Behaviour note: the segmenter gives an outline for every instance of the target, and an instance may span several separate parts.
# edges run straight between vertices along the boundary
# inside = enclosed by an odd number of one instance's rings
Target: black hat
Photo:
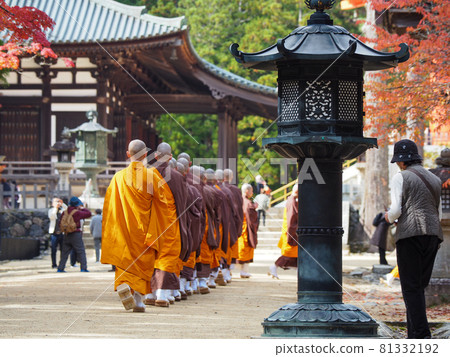
[[[406,162],[418,160],[422,160],[422,157],[418,154],[418,150],[416,144],[412,141],[407,139],[403,139],[395,143],[393,156],[390,163],[401,162]]]

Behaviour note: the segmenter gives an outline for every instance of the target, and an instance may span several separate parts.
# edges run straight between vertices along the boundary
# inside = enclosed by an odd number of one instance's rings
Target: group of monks
[[[176,301],[185,300],[192,294],[207,294],[218,285],[225,286],[231,282],[231,270],[235,264],[240,264],[240,278],[249,278],[248,266],[253,260],[253,253],[257,243],[257,204],[251,201],[253,190],[251,185],[243,184],[241,189],[231,184],[234,175],[231,170],[213,170],[191,165],[190,156],[185,153],[179,154],[176,160],[172,157],[171,146],[166,143],[159,144],[151,160],[147,157],[148,149],[142,140],[134,140],[129,143],[127,154],[131,164],[114,175],[106,193],[103,210],[102,250],[101,263],[116,265],[114,286],[126,310],[143,313],[147,304],[165,308]]]

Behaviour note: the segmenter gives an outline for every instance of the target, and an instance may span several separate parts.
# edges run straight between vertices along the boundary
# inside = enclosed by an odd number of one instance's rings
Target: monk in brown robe
[[[195,188],[200,195],[202,199],[201,215],[200,220],[199,243],[196,252],[195,260],[196,262],[193,274],[192,280],[190,281],[188,280],[185,285],[185,290],[187,294],[191,293],[191,292],[195,294],[199,292],[199,288],[198,271],[202,269],[202,264],[200,261],[201,250],[210,249],[206,241],[202,247],[203,238],[205,237],[207,226],[207,208],[205,195],[208,195],[204,191],[205,182],[202,180],[201,176],[202,167],[194,165],[190,169],[187,174],[187,180],[190,185]],[[205,281],[206,288],[203,289],[204,293],[210,290],[207,286]],[[204,251],[203,258],[205,260],[209,259],[204,257],[205,253]],[[210,268],[208,263],[208,277]]]
[[[163,230],[163,226],[167,223],[166,217],[168,210],[164,192],[160,187],[163,180],[158,171],[152,168],[147,169],[143,161],[147,155],[147,151],[145,143],[139,140],[134,140],[129,143],[127,154],[131,161],[128,167],[116,173],[112,179],[106,193],[103,207],[102,236],[102,248],[101,263],[106,264],[111,264],[115,266],[115,288],[118,292],[124,306],[127,310],[132,309],[137,312],[144,312],[143,295],[152,293],[150,283],[154,268],[156,250],[155,243]]]
[[[229,169],[224,169],[224,182],[226,186],[233,194],[233,203],[235,206],[235,210],[237,214],[236,223],[236,235],[237,237],[235,241],[234,241],[232,236],[230,243],[231,249],[231,258],[230,271],[233,270],[235,264],[238,257],[238,246],[237,241],[238,237],[242,235],[242,227],[244,218],[243,207],[243,199],[241,190],[239,188],[232,184],[233,180],[233,172]]]
[[[298,246],[297,230],[298,226],[298,185],[295,183],[291,194],[287,200],[283,218],[282,233],[278,245],[281,250],[281,255],[269,269],[268,275],[272,276],[274,278],[278,279],[277,270],[278,266],[283,269],[297,268]]]
[[[169,219],[171,223],[166,229],[157,242],[157,251],[154,274],[151,281],[152,289],[156,294],[154,302],[156,306],[167,307],[176,300],[182,300],[178,293],[180,283],[178,278],[181,268],[179,262],[179,258],[186,261],[189,257],[190,247],[190,243],[187,231],[187,217],[186,213],[187,193],[186,184],[182,175],[175,170],[169,167],[169,162],[172,157],[171,148],[169,144],[164,142],[158,145],[155,155],[156,160],[155,167],[164,179],[165,183],[161,187],[164,191],[168,203],[169,211]],[[148,303],[153,304],[152,299],[149,299]]]
[[[200,247],[200,254],[198,258],[197,269],[198,284],[199,292],[202,294],[206,294],[210,292],[207,282],[211,272],[211,267],[214,257],[214,251],[219,247],[220,241],[220,234],[219,227],[221,216],[221,208],[220,197],[218,197],[215,189],[209,185],[207,185],[206,173],[204,169],[200,168],[200,174],[203,190],[203,196],[206,206],[205,230]]]
[[[241,265],[240,278],[248,278],[252,275],[248,271],[249,263],[253,262],[254,249],[257,247],[257,238],[258,222],[256,209],[258,205],[250,200],[253,195],[253,189],[251,185],[244,183],[241,188],[243,199],[243,206],[244,218],[242,232],[241,236],[238,239],[238,246],[239,254],[237,263]]]
[[[236,243],[242,228],[242,221],[239,220],[239,213],[237,210],[237,206],[240,202],[235,202],[233,191],[224,183],[224,170],[218,169],[215,173],[217,180],[217,185],[225,195],[226,199],[226,204],[228,208],[228,233],[227,248],[221,262],[221,268],[216,282],[220,285],[226,285],[227,283],[231,283],[231,274],[229,269],[232,262],[232,246]],[[241,202],[243,197],[239,194]],[[242,212],[242,204],[240,209]],[[240,192],[240,190],[236,188]]]
[[[180,275],[180,289],[181,297],[183,300],[187,299],[187,296],[192,294],[189,282],[193,281],[196,262],[196,257],[197,251],[200,245],[202,236],[200,235],[203,200],[201,195],[197,189],[187,181],[187,174],[189,171],[189,161],[182,157],[177,160],[177,171],[181,173],[185,179],[188,193],[187,208],[187,228],[191,243],[190,255],[188,260],[182,263],[182,269]]]
[[[216,234],[218,231],[218,247],[213,250],[211,265],[211,272],[207,284],[209,288],[216,288],[216,283],[215,281],[218,277],[221,264],[227,252],[229,231],[229,219],[230,214],[226,196],[222,191],[217,184],[217,181],[214,170],[210,169],[206,170],[207,185],[213,189],[216,200],[220,205],[220,210],[221,214],[218,223],[218,227],[216,227]],[[226,285],[226,282],[222,278],[221,285]]]

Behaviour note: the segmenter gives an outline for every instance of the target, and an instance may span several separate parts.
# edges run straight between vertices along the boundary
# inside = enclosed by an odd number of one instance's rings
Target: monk
[[[171,223],[165,227],[165,231],[158,240],[154,274],[151,281],[152,289],[155,292],[154,301],[155,306],[163,307],[167,307],[176,300],[182,300],[178,293],[180,284],[178,276],[181,269],[179,262],[179,258],[184,261],[188,259],[190,250],[187,229],[186,213],[187,195],[186,183],[182,175],[175,170],[169,167],[169,162],[172,158],[171,147],[168,143],[163,142],[159,144],[155,153],[156,162],[155,167],[164,179],[164,182],[161,187],[165,194],[169,210],[167,219]],[[153,304],[152,297],[147,302]]]
[[[147,155],[146,144],[140,140],[134,140],[129,143],[127,156],[131,161],[128,167],[116,173],[112,179],[106,193],[103,208],[102,233],[102,246],[101,263],[115,265],[115,289],[118,293],[126,310],[133,309],[134,312],[144,312],[143,295],[152,293],[150,281],[153,274],[156,250],[154,243],[162,232],[162,227],[165,223],[165,216],[167,212],[167,204],[164,192],[159,186],[163,180],[158,171],[152,168],[146,169],[143,162]]]
[[[250,200],[253,195],[253,189],[250,184],[244,183],[241,188],[243,199],[243,206],[244,218],[241,236],[238,239],[238,258],[237,263],[241,265],[240,278],[249,278],[252,276],[248,271],[249,263],[253,262],[254,249],[257,247],[257,238],[258,222],[256,209],[258,205]]]
[[[240,234],[242,222],[239,221],[239,214],[237,210],[237,205],[234,201],[234,195],[230,188],[224,183],[224,170],[218,169],[215,173],[217,181],[217,187],[225,194],[228,213],[228,229],[227,246],[221,261],[221,268],[216,281],[219,285],[225,285],[231,282],[231,274],[229,269],[232,262],[232,251],[231,247],[236,243]],[[239,236],[237,233],[239,225]]]
[[[197,190],[202,199],[201,213],[200,220],[199,243],[196,250],[195,267],[193,273],[192,281],[187,280],[185,286],[185,290],[188,295],[191,293],[196,294],[200,292],[199,289],[198,270],[202,270],[202,264],[200,261],[200,257],[202,249],[209,249],[207,242],[202,243],[206,233],[207,225],[207,208],[205,195],[207,195],[204,191],[205,182],[201,178],[202,167],[194,165],[190,169],[187,174],[187,182]],[[205,294],[210,291],[205,282],[203,290]],[[203,257],[204,261],[209,259],[205,257],[205,251]],[[210,267],[208,262],[208,277]]]
[[[195,186],[191,185],[187,179],[187,175],[189,172],[189,161],[182,157],[177,160],[177,170],[182,174],[186,181],[188,194],[187,221],[188,233],[191,240],[191,246],[189,258],[186,262],[182,262],[183,266],[180,275],[180,289],[181,297],[183,300],[193,293],[190,283],[194,280],[194,275],[196,263],[197,250],[199,249],[202,237],[201,233],[203,200],[200,193]]]
[[[291,194],[287,200],[283,218],[282,233],[278,245],[281,250],[281,255],[269,269],[268,275],[279,280],[277,273],[277,268],[279,267],[283,269],[297,268],[298,246],[297,230],[298,226],[298,185],[295,183]]]
[[[216,288],[216,283],[215,281],[218,277],[220,269],[221,263],[226,255],[227,253],[229,234],[229,226],[230,214],[226,196],[222,191],[217,184],[217,179],[214,170],[210,169],[206,170],[207,185],[212,188],[216,199],[220,206],[220,210],[221,214],[216,227],[216,233],[218,232],[217,242],[219,243],[217,248],[213,250],[211,265],[211,273],[207,283],[209,288]],[[220,281],[220,285],[227,285],[223,278]]]
[[[233,180],[233,171],[229,169],[224,169],[224,183],[227,188],[232,192],[233,196],[233,203],[235,206],[235,211],[237,215],[235,223],[236,229],[236,239],[230,236],[231,258],[230,271],[234,268],[234,264],[235,264],[238,257],[238,246],[237,242],[238,238],[242,233],[242,227],[244,218],[243,207],[243,199],[241,191],[239,188],[232,184]],[[231,280],[231,272],[229,278]]]
[[[199,292],[202,294],[208,294],[210,290],[207,284],[211,271],[211,266],[214,256],[214,251],[219,247],[220,241],[219,224],[221,217],[221,205],[214,188],[207,184],[206,173],[204,169],[200,168],[200,178],[202,183],[203,193],[203,197],[206,207],[205,230],[200,247],[200,253],[196,267],[197,268],[198,286]]]

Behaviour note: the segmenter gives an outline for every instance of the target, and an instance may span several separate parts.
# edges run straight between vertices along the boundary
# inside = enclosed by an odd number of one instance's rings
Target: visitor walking
[[[271,190],[268,186],[264,186],[263,193],[257,194],[254,200],[258,205],[257,209],[258,219],[258,226],[260,226],[260,221],[262,216],[263,222],[263,226],[265,226],[266,215],[266,211],[269,209],[270,205],[271,196],[270,194]]]
[[[92,237],[93,235],[95,251],[96,258],[96,262],[99,262],[100,260],[101,238],[102,240],[102,210],[100,209],[96,209],[96,215],[91,219],[90,226],[90,230]]]

